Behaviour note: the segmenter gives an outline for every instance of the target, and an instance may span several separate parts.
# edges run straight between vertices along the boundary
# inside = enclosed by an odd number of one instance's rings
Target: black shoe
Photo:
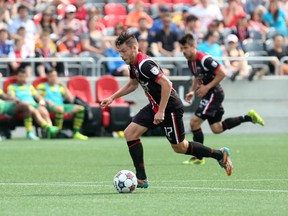
[[[238,71],[232,74],[230,78],[231,81],[234,82],[236,78],[240,73],[239,69]]]

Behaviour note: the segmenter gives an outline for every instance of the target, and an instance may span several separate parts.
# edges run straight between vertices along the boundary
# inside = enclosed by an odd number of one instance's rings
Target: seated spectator
[[[35,40],[30,38],[26,37],[27,33],[25,28],[24,27],[20,27],[17,31],[17,35],[15,35],[15,38],[22,39],[24,43],[23,46],[22,51],[23,49],[26,54],[27,52],[29,57],[34,57],[35,55]]]
[[[166,16],[171,15],[171,12],[168,6],[164,4],[159,4],[159,17],[155,19],[152,26],[149,30],[149,31],[153,38],[154,37],[155,37],[157,32],[159,32],[162,28],[163,30],[163,21]],[[171,30],[177,32],[178,30],[178,29],[177,25],[173,22],[171,22],[170,25]]]
[[[265,40],[267,29],[268,31],[268,27],[266,27],[263,23],[262,17],[263,15],[262,7],[257,7],[253,12],[251,16],[251,18],[248,22],[248,30],[251,30],[261,32],[263,41]]]
[[[26,131],[26,138],[32,140],[39,140],[39,139],[32,131],[32,125],[33,127],[32,120],[32,115],[33,115],[30,110],[29,104],[23,103],[14,98],[9,95],[5,94],[1,88],[0,90],[0,115],[6,115],[10,117],[12,117],[19,113],[23,113],[24,124]]]
[[[288,48],[286,44],[285,46],[285,38],[282,36],[284,35],[277,34],[273,39],[274,48],[268,51],[268,56],[272,56],[276,57],[274,61],[269,62],[269,67],[271,75],[272,74],[278,74],[275,72],[279,72],[277,73],[280,74],[288,75],[288,61],[285,61],[283,65],[278,68],[276,66],[279,64],[282,57],[287,57],[288,55]],[[277,71],[276,70],[277,68]]]
[[[238,0],[228,0],[228,3],[227,7],[223,8],[222,12],[223,16],[223,19],[224,27],[232,28],[237,26],[236,25],[238,21],[241,17],[246,16],[246,13],[245,13],[243,8],[241,4],[239,4]]]
[[[143,53],[147,55],[147,56],[154,57],[154,55],[150,48],[149,47],[149,43],[146,37],[144,36],[140,36],[138,39],[139,50]],[[162,66],[163,73],[167,76],[171,75],[170,74],[170,71]]]
[[[44,30],[49,32],[50,35],[53,40],[57,40],[58,38],[58,31],[56,23],[56,21],[53,17],[53,12],[51,8],[47,8],[42,12],[42,16],[40,21],[37,25],[37,27],[39,35],[41,35]]]
[[[99,26],[98,18],[97,17],[93,17],[88,20],[88,32],[84,34],[81,35],[81,43],[82,51],[86,51],[99,56],[104,54],[103,38],[104,36],[103,32],[98,28]]]
[[[269,4],[268,10],[263,16],[263,20],[266,26],[271,27],[275,27],[273,28],[277,29],[278,33],[284,35],[282,36],[288,37],[288,31],[287,27],[288,23],[288,18],[284,11],[280,8],[279,9],[278,0],[271,0]]]
[[[224,35],[222,30],[224,29],[224,26],[222,21],[214,20],[212,20],[212,21],[208,26],[207,30],[205,34],[210,31],[217,31],[219,34],[219,38],[220,36],[218,43],[223,45],[225,43],[224,40]],[[201,40],[203,40],[203,37],[205,36],[202,36]],[[225,37],[227,36],[226,34]]]
[[[86,22],[84,22],[76,18],[76,7],[73,5],[67,5],[65,11],[65,16],[58,24],[58,33],[60,36],[60,37],[65,35],[65,29],[69,28],[73,30],[76,36],[80,36],[83,33],[87,31],[86,26]]]
[[[247,20],[246,16],[242,16],[244,17],[240,17],[237,22],[236,26],[237,27],[233,29],[232,33],[236,35],[238,37],[239,41],[239,42],[242,46],[242,42],[246,39],[250,37],[248,25],[248,18]]]
[[[31,69],[30,63],[24,62],[17,62],[16,59],[27,59],[25,58],[29,57],[29,52],[28,54],[27,50],[23,49],[24,43],[24,39],[15,39],[14,44],[14,49],[10,51],[7,58],[14,61],[9,62],[8,67],[9,65],[10,75],[14,75],[16,74],[18,69],[20,68],[24,68],[25,72],[30,75],[32,70]]]
[[[209,0],[200,0],[198,4],[197,5],[190,8],[189,13],[194,15],[199,18],[199,20],[201,24],[202,30],[203,30],[207,29],[208,25],[214,20],[222,21],[223,19],[222,12],[221,14],[220,8],[217,4],[213,4],[209,3]]]
[[[92,5],[88,8],[87,9],[87,16],[86,20],[88,20],[94,17],[97,17],[99,20],[102,16],[101,9],[98,7],[96,7]]]
[[[38,36],[38,34],[36,26],[33,20],[29,18],[29,14],[28,9],[26,6],[20,5],[17,10],[18,16],[12,20],[12,21],[9,25],[9,34],[10,32],[12,39],[17,38],[17,32],[20,27],[24,27],[24,28],[26,31],[26,38],[32,41],[33,39],[33,41],[37,40]],[[34,41],[33,44],[35,43]]]
[[[74,115],[73,124],[73,139],[87,140],[89,138],[79,132],[81,128],[84,120],[85,114],[85,110],[83,106],[72,104],[73,99],[74,99],[72,95],[66,87],[66,86],[58,81],[58,76],[57,71],[52,70],[47,73],[48,82],[42,83],[37,86],[37,89],[42,97],[46,100],[46,106],[49,112],[55,113],[55,126],[62,130],[64,118],[64,112]],[[69,102],[68,104],[64,103],[65,100]]]
[[[134,6],[134,9],[130,12],[128,14],[126,20],[126,24],[128,27],[132,27],[139,28],[139,19],[144,18],[147,20],[148,24],[148,28],[150,28],[151,27],[153,23],[153,19],[144,11],[144,6],[143,2],[139,1],[137,1]]]
[[[79,38],[79,37],[76,36],[73,29],[69,27],[65,30],[66,33],[64,37],[60,40],[57,42],[58,52],[63,55],[68,54],[75,56],[78,56],[82,50],[81,45]]]
[[[40,36],[40,38],[36,45],[35,53],[36,57],[42,57],[40,58],[51,57],[60,57],[57,52],[56,44],[51,40],[50,36],[50,32],[44,30]],[[41,77],[45,77],[47,72],[51,70],[53,69],[51,68],[56,68],[56,70],[59,70],[59,73],[64,74],[65,69],[64,66],[63,62],[52,62],[42,61],[44,62],[36,63],[36,67],[37,75]]]
[[[198,17],[195,16],[191,14],[187,16],[186,19],[185,33],[190,33],[194,36],[195,40],[199,43],[203,38],[203,32],[200,31],[200,25],[201,25],[199,21]]]
[[[139,26],[138,31],[134,34],[137,40],[140,36],[143,37],[147,38],[147,39],[149,43],[149,47],[153,41],[154,43],[154,39],[152,35],[150,34],[149,29],[148,22],[146,18],[140,18],[138,22],[139,22]]]
[[[178,41],[178,35],[176,31],[171,30],[170,26],[172,21],[172,18],[170,14],[167,14],[163,19],[163,29],[159,31],[156,33],[155,42],[157,43],[159,54],[156,54],[156,56],[171,56],[169,57],[175,56],[179,56],[180,54],[180,47]]]
[[[9,41],[9,34],[7,29],[3,28],[1,29],[0,30],[0,57],[2,58],[6,58],[10,52],[13,52],[13,43],[10,39]]]
[[[9,5],[8,1],[4,0],[0,0],[0,23],[9,23],[11,18],[10,14],[8,9]]]
[[[202,52],[204,52],[211,55],[212,56],[221,64],[225,66],[230,65],[229,61],[226,58],[224,62],[223,60],[223,56],[224,58],[225,56],[223,49],[225,49],[220,45],[218,44],[219,38],[219,33],[216,31],[209,31],[206,35],[203,42],[198,45],[198,50]]]
[[[29,104],[29,108],[32,113],[34,118],[39,125],[47,134],[48,138],[50,138],[56,135],[59,131],[60,130],[56,127],[52,126],[52,122],[50,118],[49,114],[46,108],[45,107],[45,100],[38,94],[37,93],[35,89],[32,85],[27,84],[27,80],[28,76],[27,72],[22,68],[21,68],[17,70],[17,72],[16,79],[17,77],[17,83],[8,85],[8,94],[15,100],[19,100],[24,103]],[[38,103],[34,100],[37,99]],[[32,125],[29,122],[30,126],[29,127]]]
[[[243,60],[230,60],[230,65],[227,65],[228,70],[231,81],[233,81],[235,80],[237,76],[244,77],[248,77],[249,73],[249,69],[248,64],[246,60],[242,61]],[[244,57],[244,52],[240,46],[239,47],[238,41],[239,41],[236,35],[232,34],[229,34],[226,40],[227,46],[227,56],[230,57]]]
[[[261,6],[265,8],[266,4],[267,1],[265,0],[246,0],[244,7],[244,11],[248,14],[252,14],[259,6]]]

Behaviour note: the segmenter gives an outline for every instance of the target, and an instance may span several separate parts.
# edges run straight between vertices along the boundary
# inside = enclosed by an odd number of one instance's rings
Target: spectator
[[[2,58],[6,58],[10,52],[13,52],[13,43],[10,39],[9,41],[9,34],[7,29],[3,28],[1,29],[0,30],[0,57]]]
[[[268,10],[263,16],[263,20],[266,26],[271,27],[273,27],[277,29],[278,33],[284,35],[282,36],[288,37],[288,32],[287,28],[288,22],[288,18],[284,11],[283,10],[279,8],[277,0],[271,0],[269,5]]]
[[[81,43],[82,51],[86,51],[91,53],[94,55],[100,55],[104,54],[103,38],[104,36],[102,31],[98,28],[99,24],[98,19],[97,17],[93,17],[88,20],[88,32],[84,34],[81,35]]]
[[[85,114],[85,110],[83,106],[79,105],[71,104],[74,98],[70,92],[65,85],[59,82],[58,79],[57,71],[52,70],[47,73],[48,82],[42,83],[37,86],[37,89],[42,97],[46,100],[46,106],[49,112],[55,113],[55,125],[61,130],[63,126],[64,116],[64,112],[68,113],[73,115],[73,139],[88,140],[88,137],[80,133],[81,128],[84,120]],[[64,100],[70,102],[64,104]]]
[[[244,7],[244,12],[245,10],[246,14],[251,14],[260,6],[264,7],[264,9],[268,1],[264,0],[246,0]]]
[[[231,73],[227,75],[231,76],[230,77],[231,81],[233,81],[235,80],[237,76],[246,77],[248,77],[249,73],[249,69],[248,64],[246,60],[230,60],[230,65],[227,65],[228,70],[227,71]],[[226,40],[227,46],[227,56],[230,57],[244,57],[244,52],[240,46],[239,47],[238,41],[239,41],[236,35],[232,34],[228,35]]]
[[[146,18],[140,18],[138,22],[139,22],[139,27],[137,32],[135,32],[135,36],[138,41],[139,36],[147,38],[147,39],[149,43],[149,47],[153,41],[154,43],[153,36],[150,34],[149,29],[148,22]]]
[[[236,28],[233,29],[232,33],[236,35],[238,38],[241,45],[242,45],[242,42],[246,39],[250,37],[248,26],[248,18],[247,20],[246,16],[243,16],[239,18],[236,25]]]
[[[186,19],[185,33],[190,33],[194,36],[195,40],[199,43],[203,38],[203,32],[200,31],[200,27],[201,25],[199,21],[198,17],[195,16],[191,14],[187,16]]]
[[[21,68],[17,70],[17,74],[16,78],[18,82],[14,84],[10,84],[8,87],[8,93],[13,99],[17,100],[17,99],[30,105],[30,109],[35,112],[36,117],[35,118],[40,126],[47,134],[48,138],[50,138],[56,135],[59,131],[60,130],[56,127],[52,126],[52,122],[50,118],[49,114],[46,108],[45,107],[45,100],[40,96],[32,85],[27,84],[27,81],[28,75],[24,69],[22,68]],[[37,111],[33,110],[35,109],[39,110]]]
[[[222,30],[224,29],[223,22],[221,21],[216,20],[212,20],[212,21],[208,26],[206,33],[210,31],[217,31],[219,34],[219,38],[220,36],[218,43],[223,45],[225,43],[224,40],[224,36]],[[201,39],[203,39],[202,37]],[[225,36],[226,38],[226,35]]]
[[[163,30],[163,21],[165,17],[169,15],[170,17],[171,13],[170,10],[168,6],[163,4],[160,4],[158,8],[159,10],[159,17],[155,19],[152,26],[149,31],[153,38],[154,37],[155,37],[157,32],[159,32],[162,28]],[[171,22],[170,27],[172,31],[178,31],[177,25],[173,22]]]
[[[40,36],[40,40],[36,43],[36,47],[35,51],[36,57],[44,58],[47,57],[59,57],[58,53],[57,52],[56,44],[51,40],[50,36],[50,32],[44,30]],[[37,63],[36,66],[37,75],[41,77],[45,77],[47,72],[51,70],[54,68],[60,72],[58,73],[64,74],[64,70],[65,71],[63,62],[52,62],[42,61],[44,62]]]
[[[222,9],[224,27],[232,28],[237,26],[236,25],[238,21],[241,17],[246,16],[246,13],[245,13],[243,8],[241,4],[239,4],[238,0],[228,0],[228,6]]]
[[[58,33],[60,36],[64,36],[65,34],[65,29],[70,28],[73,30],[76,36],[80,36],[82,33],[86,32],[86,26],[85,28],[86,22],[80,21],[80,20],[76,18],[76,8],[74,5],[70,4],[71,5],[67,5],[65,11],[65,16],[58,24]]]
[[[262,6],[258,7],[253,12],[251,16],[251,18],[248,22],[248,29],[256,31],[261,32],[263,41],[265,40],[267,29],[268,31],[268,27],[267,27],[263,24],[262,15],[263,17]]]
[[[79,38],[79,37],[76,36],[74,31],[75,30],[70,27],[66,28],[68,29],[65,29],[66,34],[65,35],[62,39],[57,42],[57,45],[59,53],[63,55],[67,55],[66,54],[74,56],[78,56],[82,50],[81,45]]]
[[[39,35],[41,35],[45,29],[46,32],[48,30],[50,35],[53,40],[57,40],[58,38],[58,32],[57,28],[56,21],[53,17],[53,12],[51,8],[47,8],[49,9],[45,9],[42,13],[42,16],[39,23],[38,22],[37,27]]]
[[[134,6],[134,9],[130,12],[128,14],[126,20],[126,24],[128,27],[132,27],[139,28],[139,19],[144,18],[147,20],[148,24],[148,28],[150,28],[151,27],[153,23],[153,19],[144,11],[144,5],[141,1],[137,1]]]
[[[0,0],[0,24],[1,22],[5,23],[9,23],[11,18],[8,8],[8,2],[5,0]]]
[[[159,52],[159,54],[157,55],[164,56],[170,56],[170,57],[174,56],[178,56],[180,52],[180,47],[178,41],[178,36],[176,31],[171,30],[170,26],[172,21],[172,18],[170,14],[167,14],[163,19],[163,29],[157,32],[156,35],[155,40],[157,44]]]
[[[274,47],[270,50],[268,52],[268,56],[272,56],[276,57],[274,61],[269,62],[269,65],[270,73],[275,74],[281,74],[288,75],[288,61],[286,61],[281,65],[283,66],[278,68],[275,66],[279,65],[280,61],[282,57],[287,57],[288,55],[288,48],[286,44],[285,46],[285,38],[282,36],[284,35],[276,34],[278,35],[274,36],[273,41]],[[277,68],[277,72],[276,70]]]
[[[9,33],[10,33],[12,38],[18,37],[17,36],[17,32],[20,27],[24,27],[26,31],[26,38],[31,41],[35,41],[32,43],[34,44],[38,37],[38,34],[36,26],[34,23],[34,21],[29,18],[28,8],[26,6],[20,5],[17,10],[18,16],[15,18],[13,20],[9,26]]]
[[[222,14],[218,5],[209,3],[209,0],[200,0],[198,4],[197,5],[190,8],[189,13],[194,15],[199,18],[200,23],[203,30],[206,30],[211,21],[215,19],[221,21],[223,20],[223,18]]]
[[[34,57],[35,55],[35,41],[33,39],[26,37],[27,33],[26,29],[24,27],[20,27],[17,31],[17,35],[14,36],[14,38],[22,39],[24,43],[22,48],[23,52],[28,53],[29,58],[30,57]]]
[[[17,62],[16,59],[26,59],[29,55],[29,53],[23,49],[24,43],[24,39],[15,39],[14,44],[14,49],[10,51],[8,55],[8,59],[13,60],[15,60],[10,62],[9,62],[8,66],[9,64],[10,75],[16,75],[18,69],[19,70],[21,67],[22,69],[23,67],[27,74],[31,75],[31,68],[30,63],[24,62]]]
[[[88,20],[94,17],[97,17],[99,20],[102,16],[101,11],[99,8],[92,5],[88,8],[87,9],[87,16],[86,20]]]
[[[225,57],[223,49],[225,49],[220,45],[218,44],[219,38],[219,32],[215,31],[209,31],[206,35],[203,42],[198,45],[198,50],[202,52],[204,52],[216,58],[217,61],[221,64],[225,66],[230,65],[229,61],[226,58],[224,62],[223,59],[223,57]]]

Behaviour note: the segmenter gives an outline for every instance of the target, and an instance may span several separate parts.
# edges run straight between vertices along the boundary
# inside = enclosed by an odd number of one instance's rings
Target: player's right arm
[[[136,79],[130,78],[129,82],[112,95],[110,97],[106,98],[102,101],[101,102],[101,107],[105,107],[112,103],[114,100],[128,94],[136,90],[138,86],[138,81]]]
[[[192,81],[192,85],[191,89],[185,96],[185,101],[189,103],[190,104],[192,103],[192,99],[194,95],[195,91],[197,87],[197,83],[198,83],[196,78],[194,76],[194,79]]]

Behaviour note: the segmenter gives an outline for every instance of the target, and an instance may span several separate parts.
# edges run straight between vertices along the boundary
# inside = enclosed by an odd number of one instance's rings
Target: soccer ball
[[[117,172],[115,176],[114,175],[114,180],[113,182],[114,186],[119,193],[130,193],[134,191],[137,186],[137,178],[135,174],[131,171],[127,170],[122,170],[118,172]]]

